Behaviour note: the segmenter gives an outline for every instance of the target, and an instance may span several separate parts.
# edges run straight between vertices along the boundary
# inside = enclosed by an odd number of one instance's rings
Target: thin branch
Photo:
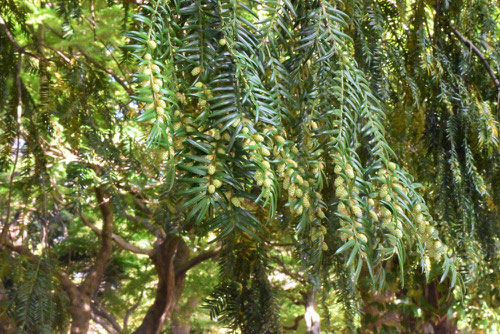
[[[286,275],[304,284],[306,284],[307,283],[305,279],[302,278],[299,274],[295,273],[294,273],[287,268],[284,262],[280,257],[274,256],[271,258],[276,261],[276,263],[280,265],[280,268],[276,268],[277,270]]]
[[[297,316],[294,320],[294,325],[292,326],[283,326],[283,329],[286,330],[297,330],[300,322],[303,318],[304,319],[305,314],[304,314]]]
[[[139,306],[143,297],[143,291],[141,291],[141,293],[137,301],[131,308],[127,310],[123,320],[123,331],[126,332],[127,332],[128,322],[131,315]]]
[[[150,256],[152,254],[152,250],[140,248],[129,243],[119,236],[113,233],[111,237],[113,241],[119,245],[119,246],[125,250],[127,250],[137,254],[142,254]],[[80,217],[85,225],[91,229],[94,233],[100,236],[102,235],[102,231],[100,230],[93,224],[90,221],[86,216],[81,213],[80,212]]]
[[[87,60],[98,68],[104,71],[109,74],[112,78],[122,86],[129,95],[132,95],[133,93],[132,89],[128,87],[128,86],[123,79],[114,74],[114,73],[111,69],[107,68],[104,66],[99,62],[88,54],[81,46],[77,45],[76,47],[79,51]]]
[[[1,15],[0,16],[0,25],[4,31],[7,37],[10,41],[13,46],[19,51],[23,50],[22,49],[22,47],[15,41],[14,37],[8,28],[5,21]]]
[[[132,95],[133,93],[132,89],[128,87],[127,83],[121,78],[114,73],[111,69],[107,68],[94,58],[87,53],[84,49],[84,48],[79,45],[75,45],[76,49],[91,63],[98,68],[109,74],[112,78],[122,86],[129,95]],[[53,33],[57,36],[62,39],[64,39],[64,36],[50,26],[46,25],[47,28]]]
[[[20,146],[21,132],[22,108],[22,91],[21,78],[22,56],[21,52],[18,57],[17,69],[16,74],[16,82],[18,98],[17,109],[17,119],[16,117],[17,125],[17,134],[16,138],[17,144],[14,162],[12,172],[10,176],[9,183],[9,189],[7,207],[6,219],[0,237],[0,244],[6,240],[7,234],[8,229],[10,224],[11,206],[13,189],[13,182],[16,169],[19,157]],[[3,20],[0,15],[0,24]]]
[[[94,36],[94,40],[97,40],[97,31],[95,13],[95,9],[94,0],[91,0],[90,3],[90,8],[92,20],[91,20],[93,31]]]
[[[486,59],[483,53],[469,40],[460,33],[456,28],[452,27],[451,28],[452,31],[458,39],[472,50],[481,61],[489,74],[489,75],[493,81],[494,84],[500,95],[500,82],[498,78],[496,76],[489,63]]]
[[[214,250],[203,253],[195,257],[190,260],[182,267],[177,270],[176,271],[176,276],[182,275],[195,266],[203,262],[216,256],[220,253],[221,249],[220,248]]]
[[[72,301],[80,293],[76,284],[72,282],[68,275],[65,273],[60,271],[56,271],[55,275],[62,287],[66,292]],[[14,245],[11,241],[6,241],[4,244],[6,247],[17,253],[26,257],[31,263],[35,263],[39,261],[39,257],[33,254],[27,247],[20,245]]]

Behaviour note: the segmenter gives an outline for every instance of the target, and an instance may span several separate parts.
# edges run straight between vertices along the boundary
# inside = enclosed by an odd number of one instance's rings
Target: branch
[[[17,135],[16,139],[17,143],[15,158],[13,166],[12,172],[9,179],[9,187],[6,218],[0,237],[0,243],[6,241],[8,229],[9,229],[10,221],[11,207],[13,188],[13,182],[16,169],[19,158],[21,130],[22,112],[22,90],[21,75],[22,59],[22,55],[20,52],[18,59],[16,74],[16,84],[18,97],[17,110],[17,120],[16,118],[17,126]],[[5,23],[0,15],[0,24]],[[6,31],[10,33],[7,29]]]
[[[81,46],[77,45],[76,46],[76,47],[83,56],[90,62],[98,68],[104,71],[109,74],[112,78],[122,86],[129,95],[132,95],[133,93],[132,89],[128,87],[128,86],[123,79],[114,74],[112,70],[104,66],[95,59],[88,54]]]
[[[117,243],[119,246],[125,250],[127,250],[137,254],[142,254],[150,256],[152,254],[152,250],[147,249],[143,249],[129,243],[119,236],[113,233],[111,237],[113,241]],[[80,212],[80,217],[85,225],[91,229],[94,233],[100,236],[102,235],[102,232],[96,226],[92,224],[88,218],[81,213]]]
[[[108,323],[110,323],[115,331],[114,333],[118,333],[122,332],[122,329],[115,318],[108,312],[106,311],[102,305],[101,305],[96,301],[95,300],[93,304],[92,302],[92,309],[94,314],[105,319]],[[111,333],[109,330],[107,331]]]
[[[462,35],[456,28],[452,27],[451,28],[452,32],[456,35],[458,39],[470,48],[477,56],[481,61],[488,72],[496,88],[499,92],[499,96],[500,94],[500,82],[498,78],[496,76],[490,65],[486,59],[483,53],[469,40]]]
[[[54,274],[60,283],[63,289],[67,293],[70,300],[74,300],[80,293],[75,283],[72,282],[67,274],[63,272],[58,271]],[[39,262],[40,258],[32,253],[27,247],[19,245],[15,245],[9,241],[3,242],[6,247],[19,254],[25,256],[31,263],[35,263]]]
[[[283,329],[286,330],[297,330],[300,322],[303,318],[304,319],[305,314],[304,314],[297,316],[294,320],[294,325],[292,326],[283,326]]]
[[[96,187],[95,190],[96,197],[103,220],[103,227],[101,233],[101,244],[97,259],[92,269],[83,282],[81,287],[86,295],[92,295],[97,289],[112,252],[112,247],[113,213],[110,202],[111,198],[107,196],[101,187]]]
[[[277,269],[277,270],[286,275],[304,284],[308,283],[299,275],[300,274],[294,273],[287,268],[283,260],[283,259],[280,258],[276,256],[273,256],[272,259],[274,259],[276,262],[278,264],[282,267],[278,268]]]
[[[130,315],[138,308],[140,304],[143,297],[143,291],[141,291],[141,293],[137,301],[131,308],[127,310],[123,320],[123,331],[126,332],[127,332],[128,323]]]
[[[203,253],[195,257],[190,260],[182,267],[177,270],[176,271],[176,276],[182,275],[195,266],[203,262],[216,256],[220,253],[221,249],[220,248],[214,250]]]
[[[96,323],[100,325],[105,330],[109,333],[111,334],[115,334],[120,333],[117,331],[111,326],[107,323],[105,318],[103,317],[102,317],[95,312],[93,310],[92,315],[92,320]]]
[[[132,89],[130,89],[124,80],[115,74],[114,73],[111,69],[107,68],[94,58],[87,53],[80,45],[75,45],[75,46],[82,55],[91,63],[98,68],[109,74],[112,78],[122,86],[129,95],[132,95],[133,93]],[[64,36],[48,25],[45,26],[53,33],[61,39],[64,39]]]
[[[0,25],[4,31],[7,37],[10,41],[13,46],[20,52],[22,52],[22,47],[15,41],[14,37],[8,28],[2,16],[0,14]]]

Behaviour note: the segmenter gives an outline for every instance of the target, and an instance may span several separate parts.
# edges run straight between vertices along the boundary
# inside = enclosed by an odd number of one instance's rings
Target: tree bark
[[[307,334],[320,334],[320,318],[319,314],[315,310],[315,302],[316,292],[311,292],[308,296],[305,302],[305,306],[306,310],[304,316],[306,324]]]
[[[92,316],[91,311],[90,301],[90,297],[80,293],[78,295],[71,298],[71,307],[70,312],[72,320],[71,322],[70,331],[71,334],[86,334],[89,329],[89,324]]]
[[[155,247],[151,256],[152,261],[158,274],[158,283],[156,295],[154,303],[149,309],[140,326],[134,333],[137,334],[159,334],[167,319],[169,319],[176,304],[183,290],[186,272],[182,271],[177,274],[176,269],[184,266],[189,258],[188,249],[181,237],[176,236],[174,237],[169,237]]]
[[[192,314],[195,309],[199,303],[201,299],[198,295],[197,297],[192,297],[187,300],[186,304],[181,307],[178,307],[181,305],[177,305],[174,312],[172,316],[172,323],[171,328],[172,334],[189,334],[191,329],[190,320]]]

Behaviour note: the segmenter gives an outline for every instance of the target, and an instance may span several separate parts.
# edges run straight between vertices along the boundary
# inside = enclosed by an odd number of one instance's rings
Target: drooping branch
[[[18,97],[17,106],[17,110],[16,121],[17,125],[16,134],[16,150],[14,162],[12,171],[9,180],[9,186],[6,219],[0,237],[0,244],[4,242],[7,236],[7,232],[9,228],[10,222],[11,207],[13,188],[13,183],[17,165],[19,158],[21,135],[22,106],[22,89],[21,76],[22,58],[22,54],[19,54],[18,59],[16,74],[16,84]],[[0,15],[0,24],[5,23]],[[9,33],[8,28],[6,31]]]
[[[496,76],[489,63],[483,53],[469,40],[459,32],[456,28],[452,27],[451,26],[451,30],[456,37],[463,43],[471,49],[481,61],[486,69],[494,84],[500,95],[500,82],[498,78]]]

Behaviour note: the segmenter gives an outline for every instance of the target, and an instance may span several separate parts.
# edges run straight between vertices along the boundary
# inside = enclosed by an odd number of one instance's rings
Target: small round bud
[[[221,46],[225,46],[227,42],[226,39],[222,38],[224,39],[220,39],[219,41],[219,45]]]
[[[209,175],[213,175],[216,171],[216,167],[214,165],[210,165],[208,169],[208,173]]]
[[[191,73],[193,76],[197,76],[199,73],[200,75],[201,69],[198,65],[198,67],[193,68],[191,72]]]
[[[148,47],[153,50],[156,49],[157,45],[155,41],[151,40],[150,39],[147,43]]]
[[[215,193],[216,187],[212,184],[208,186],[208,192],[211,194]]]
[[[157,104],[159,107],[166,108],[166,102],[163,100],[159,99],[158,101],[157,99]]]
[[[340,187],[344,182],[344,181],[343,177],[339,176],[335,179],[334,183],[335,187]]]
[[[236,207],[240,207],[241,205],[240,199],[236,197],[234,197],[231,199],[231,203]]]
[[[337,164],[334,169],[334,171],[336,174],[340,174],[342,172],[342,168],[341,166]]]
[[[261,151],[262,155],[268,157],[266,156],[270,156],[271,153],[270,152],[267,148],[263,147],[262,147]]]
[[[346,171],[346,175],[351,179],[353,179],[355,176],[354,170],[352,168],[348,168]]]
[[[147,61],[151,61],[152,57],[151,54],[147,53],[146,55],[145,53],[144,59]]]

